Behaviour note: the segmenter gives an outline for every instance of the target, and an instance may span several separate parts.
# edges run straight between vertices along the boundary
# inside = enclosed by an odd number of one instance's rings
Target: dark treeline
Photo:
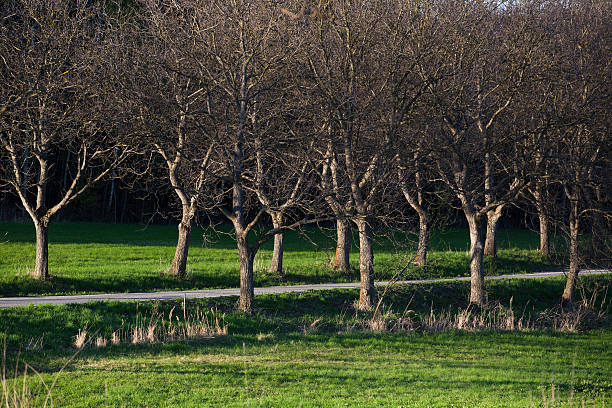
[[[572,303],[579,268],[587,260],[609,262],[611,219],[611,108],[612,59],[611,3],[607,1],[352,0],[288,1],[244,0],[143,0],[121,3],[62,0],[5,0],[0,7],[0,216],[6,219],[28,216],[36,226],[36,276],[48,278],[48,226],[52,219],[83,219],[117,222],[178,222],[178,242],[170,273],[184,278],[192,227],[199,220],[225,221],[233,225],[240,262],[240,310],[252,311],[254,257],[264,241],[275,240],[271,271],[282,272],[283,231],[315,223],[336,224],[337,246],[333,267],[347,270],[352,231],[358,241],[361,284],[359,309],[370,309],[375,302],[373,229],[415,229],[419,235],[414,264],[425,265],[431,226],[461,223],[470,229],[471,304],[485,303],[483,257],[495,256],[497,229],[502,222],[523,223],[540,231],[540,253],[550,255],[550,231],[555,227],[567,235],[570,266],[563,301]]]

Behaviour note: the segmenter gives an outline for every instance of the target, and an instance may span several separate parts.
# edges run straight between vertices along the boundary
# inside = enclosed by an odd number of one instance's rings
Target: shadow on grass
[[[212,251],[225,249],[226,253],[202,251],[196,257],[193,250],[190,259],[194,267],[189,279],[181,281],[162,273],[154,273],[156,258],[170,260],[177,233],[174,226],[119,224],[75,223],[53,223],[50,228],[52,265],[59,269],[58,275],[48,282],[42,282],[15,271],[20,262],[26,265],[33,264],[34,229],[30,224],[0,223],[0,233],[5,232],[7,242],[27,242],[28,257],[7,257],[10,263],[4,262],[0,283],[0,296],[22,296],[46,294],[63,294],[202,289],[237,287],[239,283],[237,267],[227,267],[236,263],[235,244],[231,236],[227,234],[231,229],[224,225],[213,231],[199,227],[195,229],[192,238],[192,247],[207,246]],[[285,241],[288,269],[284,275],[276,276],[261,272],[255,273],[255,286],[264,286],[359,281],[359,275],[356,269],[344,274],[331,270],[309,256],[316,248],[301,233],[290,231]],[[409,267],[400,279],[426,279],[468,276],[469,260],[466,254],[467,232],[463,228],[433,231],[427,267]],[[500,251],[496,261],[486,260],[488,274],[508,274],[554,269],[553,265],[532,251],[516,248],[530,248],[535,234],[524,230],[505,230],[500,233]],[[376,280],[390,280],[409,261],[411,255],[409,242],[404,249],[393,247],[388,240],[380,237],[375,253]],[[304,231],[323,248],[333,248],[333,231],[313,228]],[[106,260],[103,256],[110,256],[119,271],[115,274],[107,268],[101,275],[95,274],[96,268]],[[53,244],[90,244],[88,248],[66,247],[54,257]],[[119,256],[103,244],[122,244]],[[135,249],[131,250],[130,246],[160,246],[154,251]],[[268,256],[273,242],[268,242],[263,248]],[[26,251],[19,243],[11,251]],[[356,268],[357,255],[353,254],[353,264]],[[208,238],[202,238],[206,230]],[[502,249],[508,246],[514,249]],[[100,244],[101,251],[95,244]]]
[[[163,273],[143,274],[130,274],[125,271],[114,275],[106,273],[99,275],[94,274],[82,276],[53,276],[49,281],[43,281],[26,276],[7,276],[0,279],[0,297],[58,294],[114,293],[159,291],[168,290],[188,290],[230,288],[237,288],[239,284],[239,271],[230,269],[214,271],[198,268],[192,271],[188,278],[182,280]],[[433,253],[430,257],[430,263],[424,267],[409,266],[401,276],[396,276],[397,272],[403,265],[395,258],[386,258],[376,264],[375,280],[389,280],[393,279],[410,280],[446,278],[469,276],[469,258],[463,253]],[[321,265],[305,266],[289,267],[283,275],[270,274],[265,271],[256,271],[254,275],[254,284],[258,287],[265,286],[359,282],[359,271],[355,268],[347,272],[339,272]],[[508,251],[502,251],[495,260],[491,258],[485,259],[485,269],[489,275],[519,274],[537,271],[558,269],[537,254]]]
[[[344,388],[348,384],[353,384],[365,380],[376,381],[380,379],[380,372],[385,366],[370,367],[364,366],[358,368],[353,366],[349,369],[319,370],[314,369],[304,370],[296,372],[294,367],[280,366],[275,365],[271,367],[260,367],[256,370],[250,369],[247,373],[248,380],[254,383],[276,383],[281,384],[291,380],[303,382],[310,384],[325,384],[329,386]],[[386,379],[386,386],[412,386],[418,384],[419,389],[444,390],[453,390],[460,388],[481,387],[498,387],[511,385],[515,387],[529,388],[533,386],[532,376],[537,376],[542,373],[533,367],[522,369],[525,376],[523,380],[516,380],[505,378],[474,379],[464,380],[455,379],[449,380],[441,379],[438,373],[422,372],[417,376],[410,372],[397,373],[394,377]],[[136,372],[145,376],[153,374],[179,376],[221,376],[226,384],[240,387],[244,386],[245,376],[245,369],[242,361],[234,361],[230,363],[216,363],[210,362],[202,363],[194,362],[178,364],[171,367],[166,366],[128,367],[114,367],[113,371],[130,375]],[[486,364],[482,364],[464,363],[466,364],[447,364],[444,368],[459,370],[465,369],[486,371],[496,367]],[[79,368],[79,372],[84,373],[92,372],[107,373],[107,368],[90,366]],[[326,362],[303,360],[299,364],[313,368],[324,366]],[[563,381],[555,382],[556,389],[569,390],[571,384],[569,380]],[[323,346],[318,344],[314,346]]]
[[[221,275],[214,275],[198,276],[184,280],[180,280],[166,274],[160,274],[156,276],[125,276],[111,277],[105,276],[101,277],[91,276],[91,278],[75,278],[59,276],[52,276],[50,280],[44,281],[28,277],[17,277],[12,280],[6,280],[0,281],[0,296],[31,296],[39,294],[58,294],[67,295],[65,294],[144,292],[167,290],[184,290],[235,287],[239,285],[239,276]]]
[[[353,339],[381,340],[389,343],[387,333],[362,332],[354,322],[369,318],[369,313],[355,311],[353,306],[358,296],[358,289],[338,290],[257,296],[254,314],[249,316],[236,312],[237,297],[191,300],[187,302],[187,314],[213,309],[218,316],[223,315],[230,335],[212,339],[174,343],[133,346],[129,345],[113,346],[98,350],[88,349],[82,352],[82,358],[98,355],[106,356],[133,355],[167,352],[186,353],[205,347],[220,352],[226,349],[233,349],[245,342],[247,346],[260,344],[270,338],[272,342],[317,341],[349,342]],[[128,327],[138,320],[145,321],[154,315],[166,315],[174,308],[174,316],[182,314],[182,300],[169,300],[152,302],[97,302],[59,306],[47,305],[0,309],[0,333],[6,335],[9,350],[13,353],[42,338],[42,350],[27,352],[29,360],[48,365],[49,356],[66,356],[74,352],[73,341],[79,330],[86,329],[90,334],[98,333],[109,339],[113,331]],[[465,282],[396,286],[384,298],[385,310],[400,315],[409,309],[411,313],[428,314],[432,308],[437,313],[466,307],[470,286]],[[487,283],[488,300],[506,305],[513,297],[513,309],[517,315],[529,315],[557,305],[565,283],[562,278],[496,281]],[[605,275],[583,277],[586,296],[596,288],[610,287],[612,277]],[[457,332],[429,334],[422,342],[459,341],[475,334]],[[484,341],[505,335],[498,332],[480,332],[477,336]],[[527,336],[538,336],[538,331],[523,333],[510,341],[519,342]],[[545,340],[552,342],[541,345],[553,347],[553,340]],[[547,339],[554,339],[555,334],[547,334]],[[612,306],[612,301],[607,299],[607,307]],[[346,333],[338,338],[338,332]]]
[[[149,275],[130,275],[126,274],[111,276],[107,275],[80,277],[53,276],[48,280],[44,281],[25,276],[6,277],[0,281],[0,297],[46,295],[59,294],[63,295],[72,294],[116,293],[137,292],[148,292],[170,290],[188,290],[234,288],[239,288],[239,272],[230,270],[226,273],[222,271],[215,273],[203,270],[195,270],[187,279],[179,279],[164,273]],[[285,274],[280,276],[263,272],[255,272],[254,283],[256,287],[267,286],[354,282],[359,281],[359,273],[355,271],[340,273],[329,268],[316,267],[312,268],[305,267],[301,268],[293,268]]]

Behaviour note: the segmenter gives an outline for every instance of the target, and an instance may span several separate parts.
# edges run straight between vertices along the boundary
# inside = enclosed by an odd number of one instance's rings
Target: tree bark
[[[540,250],[541,255],[546,256],[550,256],[549,237],[549,222],[548,215],[545,202],[544,201],[544,195],[546,192],[545,187],[542,186],[541,183],[537,183],[533,194],[536,202],[536,206],[538,213],[539,222]]]
[[[249,247],[246,237],[242,236],[242,234],[237,234],[237,244],[239,256],[240,268],[240,289],[239,310],[251,315],[253,309],[254,290],[253,277],[253,266],[254,254]]]
[[[495,210],[487,211],[487,223],[486,236],[484,250],[484,255],[489,256],[495,257],[497,253],[497,234],[498,222],[502,214],[503,206],[498,206]]]
[[[475,214],[465,213],[468,222],[469,228],[471,248],[470,249],[470,272],[471,280],[470,303],[480,306],[484,305],[485,301],[484,285],[483,242],[482,232],[480,226],[480,220]]]
[[[398,171],[398,176],[400,180],[400,187],[405,198],[410,205],[417,213],[419,217],[419,236],[417,250],[414,261],[414,264],[421,266],[425,266],[429,237],[429,221],[427,213],[423,206],[421,181],[421,177],[419,172],[416,173],[416,183],[417,193],[416,197],[412,195],[406,186],[401,181],[403,177],[401,172]]]
[[[187,214],[184,209],[182,219],[178,226],[178,239],[175,253],[171,268],[170,267],[169,273],[180,279],[184,279],[186,275],[186,266],[188,255],[190,238],[192,229],[193,218],[189,212]]]
[[[360,294],[358,306],[358,310],[369,310],[373,307],[375,299],[373,252],[371,238],[371,233],[369,223],[365,220],[362,219],[355,221],[359,231],[360,253],[360,279],[361,283],[360,288]]]
[[[34,275],[37,279],[45,280],[49,278],[48,261],[48,221],[41,220],[34,221],[36,233],[36,253]]]
[[[350,266],[349,260],[350,258],[350,250],[351,242],[350,225],[348,221],[344,219],[337,219],[336,224],[336,228],[337,236],[335,257],[333,263],[334,269],[341,271],[350,271]]]
[[[569,253],[570,259],[569,272],[567,277],[566,284],[562,297],[562,302],[569,304],[573,303],[575,292],[577,279],[579,271],[579,250],[578,246],[579,236],[579,228],[578,205],[577,201],[570,199],[570,220],[569,218],[570,238]]]
[[[271,264],[267,270],[271,273],[282,275],[283,273],[283,266],[284,244],[284,233],[279,233],[274,236],[274,245]],[[280,228],[283,223],[283,218],[282,214],[272,215],[272,220],[273,228]]]
[[[541,255],[546,256],[546,257],[550,255],[549,238],[549,223],[547,214],[542,210],[538,209],[539,223],[539,228],[540,246],[539,250],[540,250]]]
[[[419,212],[419,236],[417,249],[414,260],[414,264],[420,266],[424,266],[426,263],[426,258],[428,246],[429,236],[429,226],[428,219],[424,212]]]

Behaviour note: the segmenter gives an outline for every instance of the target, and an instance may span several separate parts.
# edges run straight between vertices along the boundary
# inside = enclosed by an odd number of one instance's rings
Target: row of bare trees
[[[36,276],[48,278],[47,229],[52,217],[97,181],[127,174],[149,174],[149,182],[168,187],[176,197],[180,213],[177,248],[170,271],[181,279],[185,274],[191,232],[199,211],[217,212],[232,223],[240,261],[240,309],[250,313],[253,307],[253,261],[262,243],[274,239],[272,270],[282,274],[283,232],[312,222],[336,222],[337,246],[333,267],[349,270],[350,230],[355,227],[359,241],[360,309],[370,309],[375,302],[373,226],[402,224],[395,207],[407,206],[417,215],[419,232],[415,264],[425,265],[429,235],[437,205],[455,206],[464,213],[470,232],[471,303],[485,303],[483,257],[496,255],[497,224],[507,206],[523,206],[537,211],[543,255],[549,255],[549,226],[562,214],[568,226],[570,271],[563,299],[571,303],[581,259],[579,247],[585,219],[592,228],[594,245],[606,257],[610,226],[610,115],[611,52],[610,3],[603,0],[582,1],[324,0],[318,2],[247,0],[141,0],[123,9],[117,3],[58,0],[7,0],[0,7],[0,168],[2,184],[16,194],[37,228]],[[47,189],[59,189],[61,200],[52,203],[46,196]],[[54,185],[60,167],[69,183]]]

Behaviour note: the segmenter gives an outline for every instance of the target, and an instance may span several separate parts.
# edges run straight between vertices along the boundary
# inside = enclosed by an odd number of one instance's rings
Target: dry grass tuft
[[[432,305],[428,314],[419,314],[407,309],[400,315],[385,309],[385,305],[381,303],[377,306],[370,318],[364,319],[357,311],[352,319],[345,327],[345,331],[362,330],[376,332],[410,332],[414,331],[429,332],[438,332],[452,330],[459,330],[472,332],[488,330],[507,331],[520,331],[525,330],[548,329],[556,331],[575,331],[602,326],[609,317],[609,308],[607,304],[607,285],[593,291],[588,297],[583,292],[580,302],[568,307],[557,306],[536,314],[531,315],[524,312],[518,316],[514,309],[512,297],[508,306],[498,303],[490,303],[482,307],[478,307],[470,305],[464,308],[436,311]]]
[[[497,330],[508,331],[529,329],[532,325],[529,319],[523,316],[518,319],[512,308],[512,298],[509,307],[498,304],[492,304],[482,308],[477,308],[470,306],[456,310],[449,309],[438,313],[432,306],[429,313],[424,315],[417,314],[412,310],[407,309],[399,315],[385,308],[384,303],[378,306],[370,319],[360,320],[357,313],[354,317],[353,323],[346,326],[347,331],[358,329],[375,332],[411,332],[415,331],[430,332],[436,332],[452,330],[474,331],[489,330]]]
[[[19,362],[18,360],[13,378],[7,377],[6,366],[6,346],[4,350],[2,362],[2,375],[0,380],[2,387],[2,394],[0,398],[0,406],[7,408],[21,408],[30,407],[34,398],[34,394],[32,390],[28,385],[27,381],[29,365],[25,363],[23,365],[23,374],[20,375]],[[21,382],[18,376],[23,375],[23,379]]]
[[[166,316],[155,309],[148,318],[137,313],[134,324],[122,323],[122,327],[112,332],[109,340],[105,336],[97,336],[95,340],[96,347],[106,347],[109,341],[113,345],[118,345],[122,343],[141,344],[149,344],[201,339],[228,335],[228,330],[224,314],[219,314],[215,308],[205,312],[197,309],[193,312],[187,312],[184,303],[182,316],[176,315],[173,307]],[[83,348],[87,342],[87,327],[79,330],[73,345],[78,349]]]
[[[87,342],[87,324],[83,329],[79,329],[78,333],[77,334],[73,343],[76,348],[78,349],[82,349],[85,345]]]
[[[518,319],[512,307],[513,299],[511,297],[508,308],[500,303],[492,304],[482,307],[475,307],[471,305],[464,309],[460,308],[456,312],[444,311],[437,314],[431,309],[429,315],[425,316],[420,322],[421,329],[425,331],[436,332],[448,330],[478,331],[489,330],[512,331],[530,329],[533,325],[529,317],[522,316]]]
[[[34,268],[28,263],[30,262],[18,262],[14,267],[14,274],[18,277],[24,277],[34,279],[37,277],[34,273]]]
[[[105,337],[101,336],[97,336],[95,342],[95,346],[98,348],[103,348],[107,346],[107,340]]]
[[[574,304],[567,306],[560,305],[544,311],[537,316],[536,322],[536,326],[550,328],[557,331],[564,331],[575,332],[583,329],[594,328],[604,324],[609,317],[609,307],[607,303],[608,286],[601,286],[593,289],[589,296],[583,287],[580,288],[580,301]]]
[[[118,345],[121,341],[121,330],[117,330],[112,332],[110,340],[112,345]]]
[[[368,329],[373,332],[383,332],[387,330],[387,323],[385,319],[380,316],[375,317],[377,318],[373,318],[367,321],[366,324]]]

